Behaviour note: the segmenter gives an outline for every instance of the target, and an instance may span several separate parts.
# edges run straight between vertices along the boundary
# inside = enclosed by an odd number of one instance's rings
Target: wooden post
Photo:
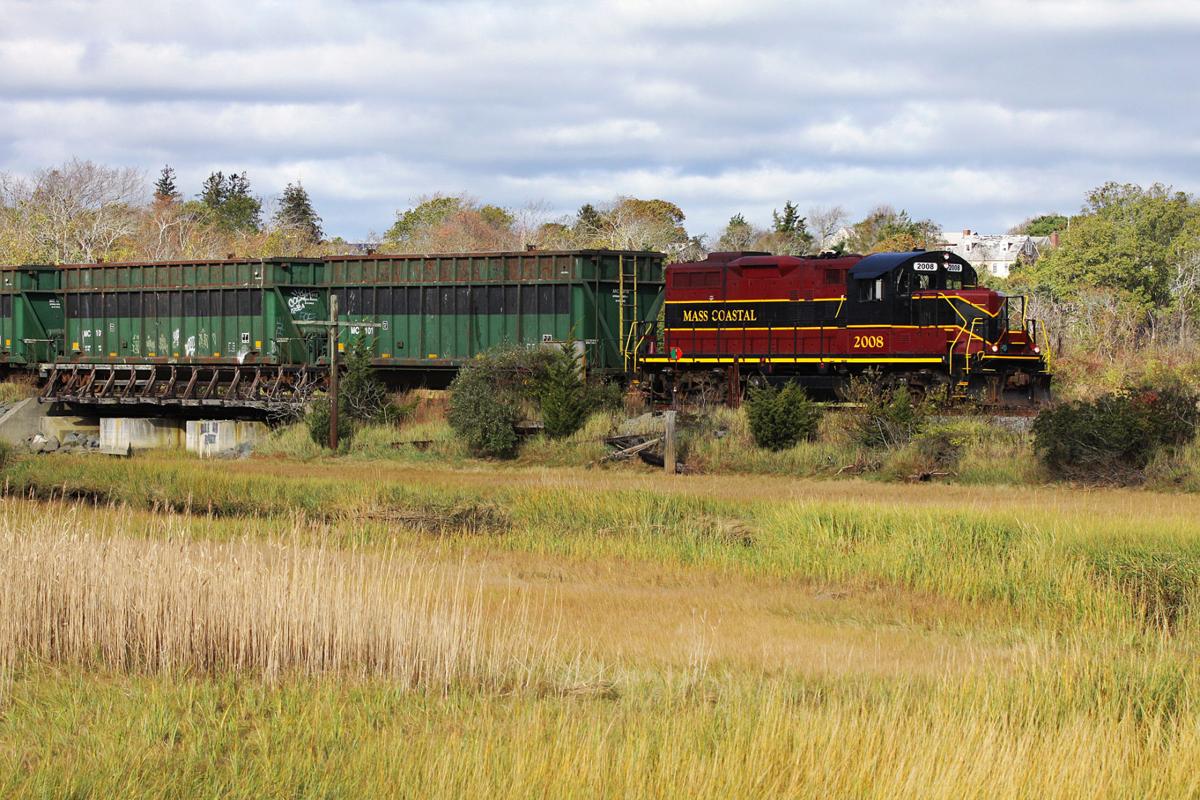
[[[329,379],[330,425],[328,439],[330,449],[336,453],[338,446],[338,413],[339,399],[337,346],[338,342],[338,298],[331,290],[329,297],[330,321],[328,336],[330,380]]]
[[[677,470],[676,439],[676,411],[669,410],[664,412],[665,429],[664,434],[664,469],[669,474],[675,474]]]

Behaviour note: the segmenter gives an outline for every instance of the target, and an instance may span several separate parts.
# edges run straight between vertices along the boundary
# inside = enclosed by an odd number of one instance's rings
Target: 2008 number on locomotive
[[[853,338],[853,347],[856,349],[869,349],[882,348],[884,345],[884,335],[855,335]]]

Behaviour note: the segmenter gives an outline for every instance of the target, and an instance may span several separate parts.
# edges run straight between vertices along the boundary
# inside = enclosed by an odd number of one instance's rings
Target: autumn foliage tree
[[[931,220],[913,220],[906,210],[896,211],[892,206],[882,205],[876,207],[864,218],[852,226],[852,233],[846,248],[851,251],[863,253],[908,251],[917,248],[930,248],[936,245],[941,235],[941,227]]]
[[[397,213],[396,220],[384,235],[383,247],[390,252],[463,252],[511,249],[514,245],[515,233],[513,228],[515,219],[512,213],[496,205],[484,204],[466,195],[451,195],[435,194],[420,198],[412,207]]]
[[[91,162],[73,159],[58,167],[40,170],[27,179],[8,175],[0,176],[0,244],[9,263],[39,263],[91,262],[111,252],[137,229],[139,213],[148,196],[142,175],[135,170],[111,168]]]

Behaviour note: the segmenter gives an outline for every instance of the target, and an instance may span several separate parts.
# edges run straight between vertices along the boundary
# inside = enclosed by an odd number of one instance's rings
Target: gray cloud
[[[331,231],[353,238],[387,227],[395,210],[422,192],[463,190],[489,201],[516,206],[540,200],[559,213],[621,194],[662,196],[682,205],[694,230],[713,233],[736,211],[764,224],[785,199],[807,205],[840,203],[859,215],[883,201],[954,227],[1001,229],[1031,213],[1076,208],[1085,190],[1108,179],[1196,186],[1200,149],[1194,43],[1200,30],[1200,4],[1143,0],[983,0],[974,3],[868,2],[823,3],[611,0],[603,3],[371,2],[33,2],[2,0],[6,20],[0,39],[0,169],[21,173],[74,156],[155,171],[169,161],[193,192],[211,169],[247,169],[258,192],[274,195],[287,181],[303,179]]]

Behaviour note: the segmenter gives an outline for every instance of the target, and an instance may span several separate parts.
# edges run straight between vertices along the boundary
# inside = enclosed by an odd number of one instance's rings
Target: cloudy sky
[[[255,191],[269,198],[290,181],[303,180],[330,232],[355,240],[388,227],[397,209],[426,192],[460,192],[513,208],[539,201],[552,216],[619,195],[668,198],[684,208],[691,231],[715,233],[735,211],[762,225],[789,198],[801,206],[840,204],[857,217],[884,201],[953,229],[1001,230],[1035,212],[1077,209],[1085,190],[1106,180],[1165,183],[1200,191],[1200,1],[1065,0],[956,2],[748,0],[612,0],[608,2],[461,2],[174,0],[0,0],[0,170],[22,174],[73,157],[144,169],[150,177],[170,162],[190,195],[211,170],[248,170]]]

